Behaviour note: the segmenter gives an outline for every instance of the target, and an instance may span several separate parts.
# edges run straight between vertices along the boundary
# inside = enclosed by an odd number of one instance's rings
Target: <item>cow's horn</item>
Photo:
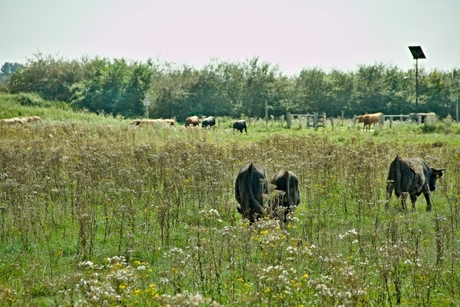
[[[443,171],[447,169],[445,168],[441,168],[443,169],[434,169],[437,171]]]

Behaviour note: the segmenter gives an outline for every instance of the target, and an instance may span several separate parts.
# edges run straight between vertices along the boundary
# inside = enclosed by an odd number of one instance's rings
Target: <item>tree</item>
[[[203,105],[193,97],[192,89],[196,86],[199,76],[199,72],[187,65],[183,65],[179,67],[171,63],[165,63],[161,64],[156,64],[154,68],[155,73],[151,82],[149,98],[152,102],[149,110],[153,117],[166,118],[176,117],[178,121],[184,121],[189,115],[201,115],[203,112]]]
[[[76,108],[86,108],[93,112],[101,112],[132,117],[141,115],[143,111],[142,101],[145,95],[148,90],[153,73],[150,62],[143,64],[136,62],[131,63],[124,59],[119,59],[111,60],[104,58],[96,58],[92,60],[86,59],[82,66],[85,73],[84,78],[79,82],[72,86],[72,95],[71,105]]]
[[[276,92],[276,88],[275,83],[280,76],[279,67],[277,66],[271,66],[268,62],[259,63],[259,57],[254,57],[246,62],[244,66],[243,66],[245,74],[245,83],[242,100],[243,102],[242,109],[242,113],[246,114],[250,116],[263,117],[265,116],[265,104],[272,105],[276,104],[280,99],[279,95]]]
[[[313,68],[311,69],[303,69],[296,80],[295,96],[296,104],[298,108],[298,111],[303,113],[316,112],[321,113],[326,111],[328,103],[328,97],[327,95],[329,91],[326,73],[319,68]]]
[[[13,63],[5,62],[1,68],[0,69],[0,80],[4,80],[11,74],[17,71],[23,67],[23,65],[19,63]]]

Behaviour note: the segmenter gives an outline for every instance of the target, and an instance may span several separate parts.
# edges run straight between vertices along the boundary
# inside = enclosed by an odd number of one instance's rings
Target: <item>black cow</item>
[[[266,178],[265,171],[262,167],[252,163],[243,166],[240,170],[235,182],[235,197],[240,206],[236,209],[241,213],[243,218],[248,219],[252,223],[260,217],[264,216],[265,212],[263,205],[263,195],[268,193],[268,181]]]
[[[275,215],[281,210],[284,214],[283,218],[285,223],[287,222],[287,217],[288,213],[292,212],[295,208],[301,202],[300,193],[298,187],[298,180],[295,174],[291,171],[281,170],[273,177],[270,183],[275,185],[276,196],[273,202],[272,208]]]
[[[215,126],[216,122],[215,118],[212,116],[205,118],[202,122],[202,126],[203,128],[207,127],[211,127]]]
[[[240,132],[241,132],[242,135],[244,129],[247,135],[247,129],[246,122],[243,120],[237,120],[239,121],[235,121],[233,125],[233,129],[235,129]]]
[[[427,204],[426,211],[431,211],[432,207],[430,199],[430,191],[436,191],[436,180],[442,176],[445,169],[440,169],[430,168],[424,160],[420,158],[401,158],[398,155],[390,165],[389,172],[387,178],[386,201],[386,206],[388,207],[389,200],[391,197],[393,189],[395,190],[395,194],[397,197],[401,197],[402,206],[404,211],[407,212],[406,202],[407,196],[410,195],[413,210],[415,210],[415,203],[418,196],[422,193],[424,194]]]

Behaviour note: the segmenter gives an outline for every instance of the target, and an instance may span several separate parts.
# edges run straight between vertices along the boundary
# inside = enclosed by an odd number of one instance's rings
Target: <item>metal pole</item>
[[[418,57],[416,60],[416,114],[420,113],[419,112],[418,101]]]

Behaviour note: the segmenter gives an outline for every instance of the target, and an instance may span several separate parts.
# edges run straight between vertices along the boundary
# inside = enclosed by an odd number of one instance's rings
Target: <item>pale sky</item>
[[[419,61],[419,66],[430,71],[434,69],[447,70],[460,67],[460,0],[212,0],[0,0],[0,66],[7,62],[24,63],[38,53],[61,57],[68,60],[79,59],[84,56],[94,57],[121,58],[144,62],[149,58],[180,64],[184,63],[199,68],[214,58],[227,62],[243,62],[256,56],[262,61],[278,66],[284,74],[297,74],[304,68],[338,69],[353,72],[358,66],[379,63],[395,65],[404,70],[412,68],[416,65],[407,46],[421,46],[427,58]]]

